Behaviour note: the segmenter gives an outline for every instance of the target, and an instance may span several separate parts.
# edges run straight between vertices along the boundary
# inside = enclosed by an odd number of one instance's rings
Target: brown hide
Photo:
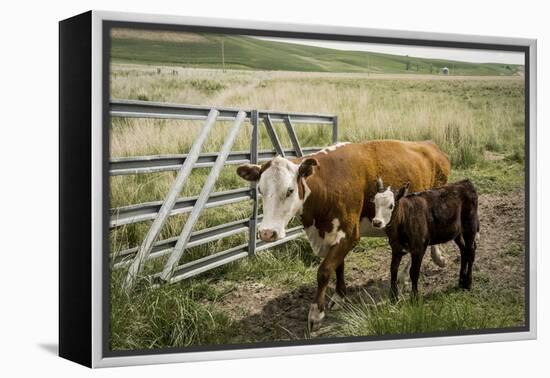
[[[411,267],[410,272],[413,296],[418,294],[418,279],[423,256],[428,245],[433,245],[453,241],[459,248],[461,255],[461,266],[459,274],[459,286],[466,289],[470,289],[472,284],[472,271],[476,250],[475,235],[479,232],[478,199],[475,186],[467,179],[458,182],[433,189],[410,194],[396,200],[391,219],[385,228],[392,250],[391,279],[391,292],[393,297],[397,297],[398,289],[396,280],[399,263],[404,250],[411,253]]]
[[[423,251],[429,245],[445,243],[453,240],[460,235],[464,235],[463,239],[472,241],[479,229],[478,210],[478,199],[476,189],[470,180],[467,179],[430,190],[410,194],[402,198],[397,202],[390,222],[386,227],[386,232],[390,240],[390,244],[399,243],[402,248],[415,247]]]
[[[320,236],[323,237],[325,232],[332,230],[332,219],[339,218],[340,227],[350,239],[359,239],[359,220],[364,217],[374,218],[374,205],[372,201],[376,192],[376,178],[383,177],[385,184],[396,188],[409,181],[411,185],[410,191],[419,191],[446,184],[450,171],[450,164],[447,156],[431,141],[409,142],[393,140],[378,140],[357,144],[349,144],[338,147],[333,151],[321,152],[298,159],[290,159],[296,163],[313,156],[319,164],[314,169],[314,174],[307,178],[306,182],[311,192],[304,205],[302,219],[304,227],[312,225],[315,219],[315,225],[320,231]]]

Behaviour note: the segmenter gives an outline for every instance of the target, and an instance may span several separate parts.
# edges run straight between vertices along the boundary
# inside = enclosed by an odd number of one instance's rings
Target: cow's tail
[[[473,183],[469,180],[468,180],[470,183],[472,187],[475,197],[475,212],[476,228],[476,232],[474,240],[474,246],[477,250],[477,244],[480,240],[480,223],[478,209],[478,198],[477,191]]]
[[[449,176],[450,176],[451,168],[450,160],[447,154],[442,151],[437,144],[431,141],[428,141],[435,150],[435,153],[432,153],[433,165],[434,172],[433,173],[434,181],[432,186],[435,187],[441,186],[447,184]]]
[[[440,186],[447,184],[450,175],[451,167],[449,159],[447,155],[442,152],[440,158],[436,161],[435,168],[435,187]]]
[[[474,246],[477,250],[477,245],[480,240],[480,225],[479,218],[477,218],[477,229],[476,234],[474,240]]]

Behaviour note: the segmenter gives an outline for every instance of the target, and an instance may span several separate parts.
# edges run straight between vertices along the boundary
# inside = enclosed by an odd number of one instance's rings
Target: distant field
[[[481,239],[472,292],[456,291],[457,251],[451,246],[446,247],[447,269],[439,269],[426,259],[422,272],[423,303],[411,304],[405,296],[395,305],[387,302],[389,250],[386,239],[363,239],[349,256],[346,269],[351,301],[343,310],[330,312],[319,333],[309,334],[306,330],[307,308],[313,296],[318,261],[305,239],[299,239],[249,259],[244,259],[180,283],[151,291],[145,282],[129,298],[120,289],[125,271],[113,271],[111,283],[111,347],[115,349],[153,348],[218,343],[234,343],[297,339],[325,336],[371,335],[516,326],[523,324],[524,232],[523,228],[524,158],[524,85],[521,77],[448,77],[423,75],[307,72],[279,72],[182,68],[171,65],[119,63],[112,64],[111,95],[116,98],[249,108],[328,113],[339,115],[340,140],[356,142],[387,138],[410,140],[432,139],[450,156],[453,168],[451,181],[470,176],[480,191]],[[160,120],[112,119],[110,152],[113,157],[187,152],[202,122]],[[163,199],[176,175],[171,172],[144,175],[111,177],[110,207]],[[251,203],[243,203],[204,211],[195,229],[249,217]],[[143,222],[111,231],[111,253],[139,245],[151,223]],[[327,145],[330,140],[330,127],[297,125],[297,133],[304,146]],[[238,235],[186,251],[183,262],[246,242],[246,235]],[[235,167],[226,167],[216,185],[216,191],[247,186],[235,173]],[[195,169],[181,196],[197,195],[208,173],[208,169]],[[218,151],[228,128],[228,122],[220,122],[207,141],[204,151]],[[172,216],[160,238],[178,235],[187,217]],[[248,150],[250,127],[245,127],[233,150]],[[146,266],[145,273],[159,270],[164,262],[160,259]],[[277,126],[283,145],[291,146],[283,127]],[[261,149],[272,149],[266,134],[261,132]]]
[[[486,76],[519,75],[522,66],[490,63],[485,64],[469,63],[437,59],[430,59],[357,51],[347,51],[263,40],[247,36],[235,35],[224,35],[147,31],[124,29],[114,29],[112,33],[111,59],[116,62],[137,63],[151,65],[171,65],[201,68],[222,68],[222,39],[224,44],[225,68],[256,70],[269,70],[315,72],[349,72],[431,74],[439,74],[444,66],[451,70],[451,75],[477,75]]]
[[[338,115],[341,127],[340,140],[363,141],[371,139],[390,138],[411,140],[432,139],[449,153],[455,167],[471,165],[483,155],[485,149],[501,150],[506,146],[522,146],[522,137],[516,141],[517,132],[523,129],[523,82],[521,77],[462,77],[387,75],[246,71],[228,71],[192,69],[152,68],[115,63],[112,67],[112,97],[192,104],[334,114]],[[120,130],[124,134],[119,138],[119,128],[113,129],[111,148],[113,156],[123,156],[158,153],[179,153],[189,147],[193,140],[193,132],[181,133],[180,121],[126,120]],[[325,144],[330,140],[330,128],[298,126],[298,132],[306,145]],[[209,140],[206,149],[210,151],[218,150],[223,140],[222,134],[217,134],[217,139]],[[248,137],[238,138],[236,149],[248,149]],[[261,140],[263,148],[271,147],[267,135],[263,134]],[[284,144],[291,145],[282,127],[280,135]],[[194,131],[200,123],[192,122],[185,127]],[[162,125],[164,131],[158,134],[153,125]],[[127,131],[129,126],[136,128],[130,135]]]

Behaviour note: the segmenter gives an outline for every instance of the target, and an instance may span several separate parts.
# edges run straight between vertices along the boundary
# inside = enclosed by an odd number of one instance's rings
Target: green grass
[[[514,75],[519,69],[517,65],[486,63],[481,64],[435,59],[419,58],[359,51],[347,51],[264,40],[240,35],[228,35],[200,34],[200,41],[188,41],[154,40],[142,38],[138,35],[134,37],[127,35],[123,38],[114,37],[112,41],[111,54],[113,61],[158,65],[169,65],[200,68],[221,68],[221,41],[224,40],[225,68],[259,70],[273,70],[315,72],[361,72],[386,73],[439,74],[443,67],[449,67],[452,75]]]
[[[111,347],[118,350],[178,347],[197,345],[244,343],[261,341],[253,336],[242,332],[239,322],[234,321],[219,305],[226,295],[235,290],[244,282],[253,282],[258,288],[271,287],[287,292],[314,284],[318,259],[310,253],[303,239],[262,253],[254,258],[242,260],[207,272],[199,277],[172,285],[151,289],[146,281],[142,281],[129,298],[121,289],[123,271],[113,274],[111,289],[111,324],[112,330]],[[471,291],[465,291],[451,285],[413,301],[408,294],[401,295],[397,303],[392,303],[386,295],[376,301],[365,291],[355,295],[339,310],[329,311],[332,322],[330,328],[324,333],[324,337],[391,335],[513,327],[523,324],[524,307],[522,293],[498,285],[493,287],[490,275],[479,271],[474,274],[475,284]],[[516,258],[521,255],[521,246],[514,243],[504,251],[506,258]],[[368,264],[366,256],[353,256],[351,266],[360,266],[357,262]],[[383,239],[373,239],[374,246],[380,246]],[[235,302],[236,309],[241,304]]]
[[[267,251],[255,257],[242,260],[206,272],[199,277],[158,288],[151,288],[151,283],[145,278],[139,281],[135,289],[129,297],[123,290],[121,285],[125,277],[125,270],[113,272],[111,283],[111,348],[116,350],[179,347],[195,345],[228,344],[238,342],[251,342],[258,341],[249,335],[241,334],[238,323],[231,320],[227,312],[219,309],[219,302],[240,283],[250,281],[257,285],[273,287],[288,290],[310,284],[315,278],[318,259],[312,254],[308,244],[303,238]],[[147,266],[145,274],[158,271],[162,266],[158,261]]]
[[[244,260],[227,269],[224,279],[232,281],[252,280],[267,285],[286,289],[286,290],[298,287],[315,281],[316,277],[316,269],[320,260],[312,252],[308,242],[303,238],[287,243],[273,250],[268,250],[253,258]]]
[[[338,313],[337,333],[348,336],[357,335],[386,335],[413,334],[433,332],[514,327],[522,323],[524,314],[523,299],[518,295],[514,296],[507,293],[492,293],[478,289],[468,291],[453,288],[425,297],[421,297],[416,301],[411,299],[407,296],[402,296],[396,303],[386,300],[375,302],[369,298],[368,294],[363,295],[358,302],[346,305],[342,311]]]
[[[524,246],[516,242],[515,242],[508,244],[504,251],[505,255],[514,258],[523,256],[524,252]]]
[[[525,173],[523,166],[515,162],[503,160],[499,161],[481,162],[467,168],[457,169],[452,170],[449,182],[455,182],[468,177],[475,185],[478,193],[485,194],[506,193],[519,190],[524,187]]]
[[[112,275],[111,284],[111,349],[116,350],[149,349],[182,346],[224,343],[237,331],[232,328],[232,322],[228,316],[206,302],[215,301],[218,296],[222,294],[206,281],[196,283],[192,281],[177,285],[167,285],[155,290],[144,287],[133,292],[129,298],[121,288],[124,276],[122,271]]]

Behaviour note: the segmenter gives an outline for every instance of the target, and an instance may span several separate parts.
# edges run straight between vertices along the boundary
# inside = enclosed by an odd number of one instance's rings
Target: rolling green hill
[[[443,67],[449,67],[451,75],[516,75],[521,66],[492,63],[479,64],[445,60],[420,58],[358,51],[345,51],[333,49],[264,40],[246,36],[181,33],[182,39],[174,32],[158,32],[134,31],[125,29],[123,33],[113,33],[111,55],[113,61],[118,62],[170,65],[203,68],[221,68],[222,64],[221,44],[223,39],[225,58],[225,67],[232,69],[301,71],[306,72],[352,72],[434,74],[440,73]]]

